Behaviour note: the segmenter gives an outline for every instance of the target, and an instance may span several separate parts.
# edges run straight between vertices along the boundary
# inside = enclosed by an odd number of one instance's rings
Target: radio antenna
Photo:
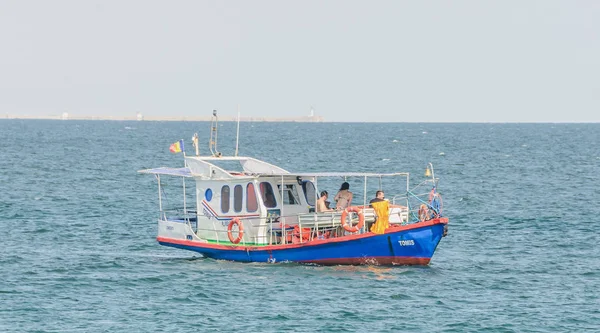
[[[240,112],[239,110],[240,108],[238,103],[238,107],[237,124],[237,130],[236,141],[235,154],[236,158],[238,156],[239,138],[239,132],[240,116]]]
[[[198,135],[196,132],[192,138],[192,141],[193,145],[195,148],[195,152],[196,156],[199,156],[199,152],[198,139]]]
[[[213,109],[213,112],[211,120],[211,128],[210,135],[209,148],[211,152],[213,157],[220,157],[221,153],[217,151],[218,133],[218,122],[217,111]]]

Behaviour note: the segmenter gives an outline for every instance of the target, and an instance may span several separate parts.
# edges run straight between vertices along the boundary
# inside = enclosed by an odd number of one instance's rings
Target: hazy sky
[[[343,121],[600,122],[600,1],[197,1],[55,1],[0,0],[0,114],[39,116],[67,113],[74,116],[134,116],[139,110],[146,116],[208,116],[214,108],[224,115],[235,115],[238,103],[243,116],[306,116],[311,106],[328,121]]]

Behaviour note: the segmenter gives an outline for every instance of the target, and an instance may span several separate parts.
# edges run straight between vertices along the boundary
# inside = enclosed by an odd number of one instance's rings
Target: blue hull
[[[427,265],[431,259],[439,242],[444,235],[448,220],[444,218],[439,218],[434,220],[396,228],[388,228],[384,234],[367,233],[358,235],[352,235],[324,240],[315,240],[301,244],[276,245],[264,246],[240,246],[222,245],[158,237],[159,244],[198,252],[207,257],[216,259],[246,262],[287,262],[312,263],[328,265],[351,264],[395,265]]]

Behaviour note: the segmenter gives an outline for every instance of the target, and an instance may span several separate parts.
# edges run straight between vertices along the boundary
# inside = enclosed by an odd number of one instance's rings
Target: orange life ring
[[[243,229],[243,225],[238,217],[234,217],[231,221],[228,226],[228,237],[230,241],[234,244],[237,244],[242,240],[244,232]],[[232,226],[237,225],[239,229],[238,233],[238,237],[234,239],[232,233]]]
[[[341,217],[341,224],[344,229],[349,232],[353,233],[359,231],[364,225],[365,220],[363,211],[358,207],[356,206],[351,206],[343,210]],[[354,226],[349,225],[346,221],[347,216],[350,212],[354,212],[358,214],[359,220],[358,225]]]
[[[421,222],[425,221],[429,219],[429,213],[427,205],[423,204],[421,204],[419,209],[418,214],[419,219]]]

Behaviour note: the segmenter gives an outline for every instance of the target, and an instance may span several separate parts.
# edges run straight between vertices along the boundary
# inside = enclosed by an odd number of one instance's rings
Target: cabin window
[[[240,185],[236,185],[234,188],[234,211],[237,212],[241,212],[243,203],[243,187]]]
[[[273,191],[273,189],[270,183],[266,182],[262,182],[261,184],[260,182],[260,190],[262,199],[266,208],[273,208],[277,206],[276,200]]]
[[[298,205],[301,203],[300,202],[295,184],[286,184],[283,191],[283,204],[288,205]],[[278,185],[278,190],[281,191],[281,185]]]
[[[223,213],[227,213],[229,212],[230,204],[230,190],[229,186],[226,185],[222,187],[221,192],[221,209]]]
[[[316,191],[315,188],[314,184],[310,181],[303,181],[302,186],[307,203],[311,206],[315,206]]]
[[[258,208],[257,198],[256,197],[254,185],[253,183],[249,183],[247,184],[246,193],[246,197],[247,199],[246,204],[246,208],[247,212],[256,212]]]

